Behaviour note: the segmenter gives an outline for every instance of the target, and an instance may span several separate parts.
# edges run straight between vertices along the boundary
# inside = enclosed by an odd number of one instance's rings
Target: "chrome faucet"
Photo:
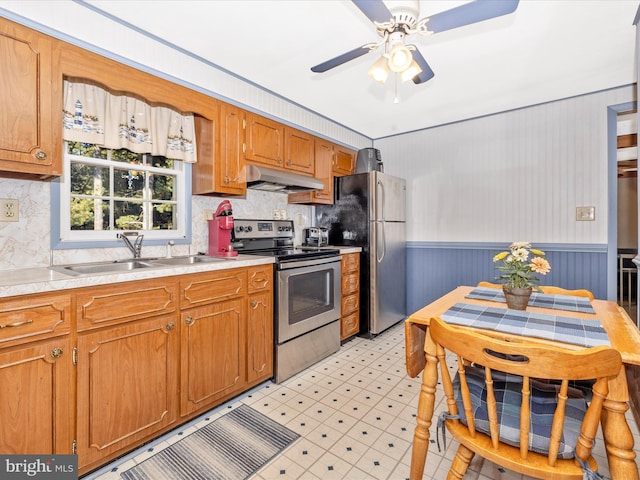
[[[140,235],[136,232],[125,232],[117,234],[117,238],[122,239],[125,245],[132,253],[134,258],[140,258],[141,256],[142,240],[143,242],[144,235]],[[128,238],[131,236],[135,236],[136,238],[132,244],[131,240]]]

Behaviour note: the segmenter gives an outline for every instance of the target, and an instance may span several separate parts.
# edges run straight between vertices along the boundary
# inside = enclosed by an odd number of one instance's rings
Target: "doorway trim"
[[[607,233],[607,300],[617,302],[618,275],[617,270],[617,213],[618,209],[617,194],[617,117],[618,113],[631,110],[637,110],[637,102],[627,102],[622,104],[607,106],[607,147],[608,195],[608,203],[607,212],[608,216]]]

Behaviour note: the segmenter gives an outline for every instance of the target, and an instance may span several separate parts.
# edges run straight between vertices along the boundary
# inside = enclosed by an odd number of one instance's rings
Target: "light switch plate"
[[[576,207],[576,221],[595,221],[595,207],[591,206],[589,207]]]

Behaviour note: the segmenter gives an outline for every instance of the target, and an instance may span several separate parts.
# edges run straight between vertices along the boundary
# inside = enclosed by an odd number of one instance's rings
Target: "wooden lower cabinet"
[[[50,340],[32,343],[14,348],[0,348],[0,453],[5,454],[72,454],[75,435],[74,410],[75,406],[73,378],[72,351],[69,335]]]
[[[244,339],[246,335],[246,321],[245,298],[239,298],[181,312],[182,343],[181,362],[181,415],[187,415],[209,406],[215,401],[240,390],[246,384],[243,373],[245,366],[245,356]]]
[[[345,340],[359,333],[360,323],[360,253],[342,254],[341,269],[341,341]]]
[[[3,299],[0,303],[0,452],[4,454],[69,454],[73,452],[75,435],[75,370],[72,359],[71,325],[72,321],[71,296],[63,293],[25,295]]]
[[[0,300],[0,452],[20,454],[78,454],[79,475],[84,474],[197,416],[273,376],[273,266],[269,264],[82,288],[48,294],[27,295]]]
[[[78,379],[77,410],[77,450],[80,468],[98,466],[107,458],[136,446],[156,433],[166,429],[177,422],[177,408],[179,341],[179,331],[176,325],[175,315],[163,315],[153,318],[124,323],[107,328],[80,334],[77,341],[78,349],[77,371]]]
[[[270,264],[266,266],[250,267],[248,273],[248,288],[247,341],[247,382],[252,386],[273,376],[274,358],[273,291],[273,268]]]

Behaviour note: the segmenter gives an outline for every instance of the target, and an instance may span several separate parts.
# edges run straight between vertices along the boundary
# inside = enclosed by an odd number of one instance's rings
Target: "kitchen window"
[[[109,149],[92,144],[77,142],[65,142],[64,169],[64,181],[60,193],[60,236],[63,241],[113,240],[115,231],[135,231],[144,235],[146,239],[170,239],[183,238],[185,234],[186,204],[185,171],[183,162],[156,155],[135,153],[125,149]]]
[[[64,142],[63,163],[63,177],[52,185],[52,204],[58,211],[57,218],[52,219],[52,248],[80,248],[121,245],[116,235],[125,231],[144,235],[145,243],[163,243],[169,240],[188,241],[190,234],[190,164],[196,161],[194,115],[177,112],[165,106],[151,106],[139,97],[123,94],[114,95],[99,85],[91,82],[65,80],[62,128]]]

